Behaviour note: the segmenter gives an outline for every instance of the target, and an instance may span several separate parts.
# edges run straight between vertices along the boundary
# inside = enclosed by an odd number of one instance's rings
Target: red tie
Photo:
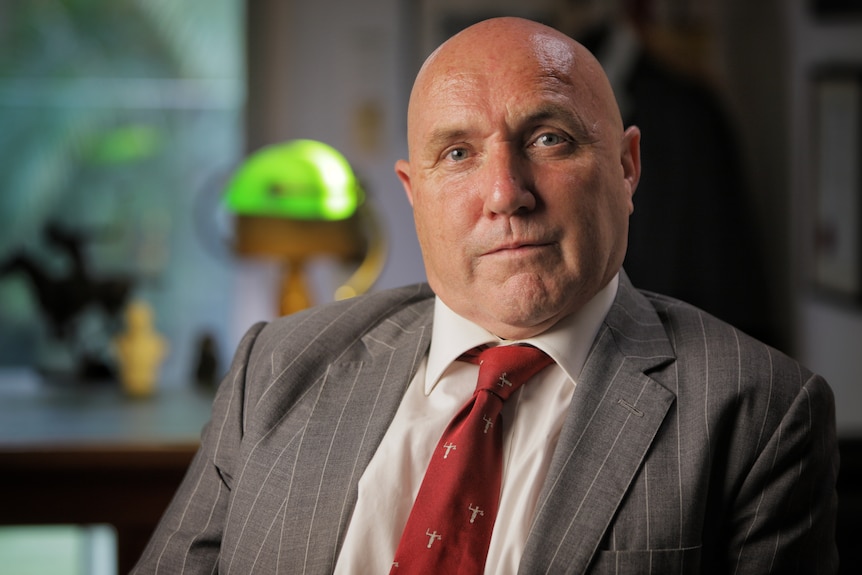
[[[499,501],[502,475],[502,404],[518,387],[553,361],[541,350],[531,346],[513,345],[489,348],[479,353],[469,352],[460,358],[480,365],[477,387],[473,395],[455,416],[442,435],[430,462],[395,555],[391,575],[420,574],[479,574],[483,573]]]

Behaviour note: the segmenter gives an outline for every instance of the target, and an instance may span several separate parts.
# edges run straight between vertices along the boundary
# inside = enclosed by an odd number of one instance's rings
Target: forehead
[[[425,75],[431,87],[454,88],[464,85],[501,84],[505,85],[513,81],[544,81],[571,84],[577,71],[573,46],[558,38],[535,34],[528,36],[517,36],[510,38],[504,35],[495,37],[472,40],[470,34],[442,47],[429,61]]]
[[[430,61],[416,87],[411,116],[416,128],[475,116],[479,112],[495,118],[504,116],[513,119],[525,114],[529,115],[537,113],[537,108],[548,110],[569,110],[569,115],[590,116],[590,111],[599,101],[589,80],[595,73],[588,58],[579,58],[571,46],[558,39],[539,36],[511,42],[494,42],[477,47],[462,41],[449,46]]]
[[[467,100],[477,98],[487,100],[497,99],[502,100],[522,98],[563,97],[573,98],[581,86],[571,74],[566,74],[556,69],[523,66],[519,67],[509,64],[469,70],[455,68],[445,73],[436,75],[428,82],[424,97],[426,103],[443,102],[450,100]]]

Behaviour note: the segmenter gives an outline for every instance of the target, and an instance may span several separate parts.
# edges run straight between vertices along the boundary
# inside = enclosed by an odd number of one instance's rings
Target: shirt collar
[[[546,352],[565,372],[572,382],[576,382],[593,341],[616,296],[619,280],[618,274],[581,309],[563,319],[546,331],[534,337],[523,340],[504,340],[452,311],[439,297],[435,298],[433,330],[424,386],[426,395],[430,394],[450,364],[467,351],[477,346],[485,344],[493,345],[519,343],[529,343]]]

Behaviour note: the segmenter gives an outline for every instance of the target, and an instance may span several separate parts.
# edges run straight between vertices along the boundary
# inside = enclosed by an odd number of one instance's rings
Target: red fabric
[[[498,346],[462,356],[462,360],[480,364],[476,391],[448,425],[439,442],[430,462],[398,547],[390,575],[423,574],[479,574],[483,572],[499,501],[502,472],[502,404],[518,387],[553,361],[542,351],[530,346]]]

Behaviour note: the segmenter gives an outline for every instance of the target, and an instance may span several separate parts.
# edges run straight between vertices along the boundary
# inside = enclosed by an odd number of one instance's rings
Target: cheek
[[[471,222],[475,221],[474,215],[476,206],[470,203],[471,194],[462,186],[454,185],[448,182],[442,182],[423,187],[423,192],[414,197],[414,216],[416,220],[417,229],[421,227],[423,235],[427,238],[443,244],[455,244],[470,235]]]
[[[566,231],[568,252],[567,259],[584,273],[586,267],[590,267],[600,263],[603,259],[613,258],[612,252],[617,251],[620,237],[625,238],[628,218],[628,205],[618,190],[609,187],[598,174],[591,174],[585,178],[582,171],[578,176],[568,178],[565,188],[567,192],[559,196],[556,203],[549,203],[548,209],[558,228]]]
[[[444,212],[438,203],[431,203],[424,201],[419,201],[414,203],[414,215],[417,232],[419,236],[420,242],[424,242],[428,248],[434,247],[445,240],[447,235],[445,231],[447,223],[447,219]]]
[[[458,257],[464,247],[465,233],[463,219],[463,212],[459,206],[449,204],[444,197],[437,197],[428,202],[429,198],[420,196],[414,200],[414,217],[417,235],[427,270],[436,275],[446,274],[458,267]]]

